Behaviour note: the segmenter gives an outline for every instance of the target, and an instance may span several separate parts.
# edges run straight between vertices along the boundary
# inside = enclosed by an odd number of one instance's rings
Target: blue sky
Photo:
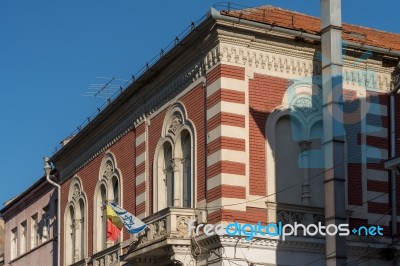
[[[99,106],[104,103],[104,99],[82,96],[92,83],[104,83],[105,79],[99,79],[95,77],[113,77],[127,79],[170,42],[193,21],[201,17],[218,1],[202,0],[195,1],[185,0],[132,1],[124,0],[117,1],[91,0],[79,1],[75,0],[67,1],[21,1],[2,0],[0,4],[0,101],[1,121],[0,140],[2,169],[1,173],[0,204],[23,191],[43,174],[42,157],[52,155],[59,142],[70,134]],[[400,33],[398,18],[400,7],[400,1],[383,0],[378,2],[370,0],[343,0],[343,18],[344,22]],[[247,0],[234,2],[248,6],[273,5],[319,17],[319,0],[275,0],[255,1]]]

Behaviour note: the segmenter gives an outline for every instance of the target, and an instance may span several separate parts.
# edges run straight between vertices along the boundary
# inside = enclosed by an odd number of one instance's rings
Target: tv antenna
[[[111,99],[112,96],[116,93],[121,90],[123,85],[119,83],[126,82],[128,81],[126,80],[125,80],[113,77],[96,77],[96,79],[100,79],[107,80],[103,83],[101,82],[97,83],[93,83],[89,85],[88,91],[87,91],[81,95],[83,96],[90,97],[102,98],[106,99],[106,104],[110,103]]]

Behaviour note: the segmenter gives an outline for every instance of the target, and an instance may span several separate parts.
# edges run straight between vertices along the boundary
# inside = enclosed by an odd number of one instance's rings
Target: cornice
[[[313,78],[314,82],[320,83],[322,73],[321,62],[317,55],[297,48],[297,46],[291,46],[291,49],[276,46],[268,44],[264,45],[240,45],[226,38],[221,44],[220,58],[222,63],[241,65],[250,68],[253,72],[292,79],[308,79]],[[345,84],[363,86],[366,90],[379,91],[387,93],[391,90],[392,81],[391,72],[393,72],[394,68],[380,66],[379,63],[382,65],[381,61],[369,59],[361,61],[354,57],[344,56],[343,78]]]

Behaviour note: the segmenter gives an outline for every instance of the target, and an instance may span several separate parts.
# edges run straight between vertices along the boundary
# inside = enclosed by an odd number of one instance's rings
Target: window
[[[79,223],[80,223],[79,227],[80,243],[79,242],[80,259],[86,258],[85,257],[85,242],[86,244],[85,237],[85,205],[83,200],[81,198],[79,201],[79,206],[80,218]]]
[[[100,217],[101,222],[99,227],[97,227],[98,231],[100,234],[100,243],[99,250],[105,249],[106,247],[106,225],[107,221],[106,212],[106,206],[101,204],[100,209],[101,219]],[[101,203],[105,203],[106,201],[106,190],[104,185],[102,185],[100,189]]]
[[[20,254],[22,254],[26,253],[27,249],[27,223],[25,220],[22,224],[21,222],[21,232],[20,249]]]
[[[71,184],[68,196],[68,208],[66,209],[65,218],[64,235],[65,233],[65,243],[64,247],[65,251],[65,261],[67,265],[75,263],[83,259],[87,256],[87,239],[86,234],[87,230],[86,211],[86,197],[82,189],[81,182],[79,177],[74,177]]]
[[[47,206],[43,208],[42,213],[42,221],[43,225],[42,230],[42,242],[44,242],[50,239],[50,215],[49,211],[50,209],[48,204]]]
[[[75,212],[73,207],[71,205],[69,208],[69,217],[68,222],[69,228],[66,229],[70,232],[69,233],[66,237],[67,237],[69,241],[68,241],[70,245],[68,254],[67,255],[67,260],[68,264],[71,264],[75,262],[76,239],[76,235],[75,216]]]
[[[15,228],[11,231],[11,242],[10,253],[11,251],[10,258],[12,260],[18,257],[18,250],[17,252],[18,246],[18,230],[19,229]]]
[[[36,214],[31,217],[31,249],[36,248],[39,244],[39,239],[40,237],[39,232],[38,215],[39,214]]]
[[[102,250],[115,244],[114,242],[107,240],[107,221],[106,208],[105,203],[108,201],[112,201],[121,206],[122,199],[121,198],[121,186],[120,173],[117,167],[116,161],[114,156],[111,153],[107,153],[103,159],[100,166],[99,179],[95,193],[94,220],[95,229],[94,234],[94,243],[95,251],[98,252]],[[116,242],[120,242],[119,238]]]
[[[161,138],[156,149],[154,168],[154,205],[155,212],[168,207],[183,207],[190,208],[194,207],[194,179],[193,175],[194,163],[193,157],[194,153],[194,147],[193,143],[194,135],[194,131],[191,122],[186,117],[186,113],[183,106],[178,103],[173,106],[168,112],[164,121],[163,129]]]
[[[164,175],[165,195],[164,199],[165,203],[164,207],[174,206],[174,170],[172,164],[172,149],[170,144],[169,143],[165,145],[164,152],[164,170],[163,168]]]
[[[184,131],[181,135],[182,141],[182,164],[183,186],[183,207],[191,207],[193,206],[192,199],[192,181],[191,162],[192,164],[191,157],[191,144],[190,135],[188,131]]]
[[[293,219],[291,211],[302,206],[312,206],[313,213],[303,213],[300,218],[311,222],[324,206],[324,177],[320,173],[324,171],[324,154],[322,149],[323,141],[322,112],[322,93],[319,87],[301,83],[294,83],[287,91],[281,105],[269,115],[265,130],[266,134],[267,176],[267,190],[270,203],[277,203],[276,207],[272,205],[268,212],[268,217],[277,217],[283,221]]]

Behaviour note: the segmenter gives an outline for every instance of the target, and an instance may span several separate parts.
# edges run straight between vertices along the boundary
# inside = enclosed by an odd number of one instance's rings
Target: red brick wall
[[[193,123],[196,129],[197,147],[195,147],[195,153],[197,164],[196,174],[197,180],[197,201],[202,201],[205,197],[205,160],[206,156],[205,151],[205,99],[205,88],[201,85],[199,85],[194,88],[187,94],[183,96],[180,100],[185,106],[187,110],[188,117]]]
[[[357,97],[355,91],[345,90],[343,91],[344,97],[344,111],[343,115],[347,146],[347,174],[348,178],[347,182],[348,204],[357,205],[361,206],[363,202],[362,193],[362,181],[361,146],[361,108],[361,102]]]
[[[253,195],[266,196],[266,166],[266,155],[265,146],[266,134],[265,130],[267,118],[272,111],[282,103],[283,98],[287,88],[287,81],[284,79],[257,74],[254,74],[254,79],[249,80],[249,104],[250,108],[249,112],[250,146],[250,194]]]
[[[259,222],[259,221],[266,225],[267,221],[267,210],[261,208],[247,207],[245,211],[230,210],[224,209],[219,210],[212,213],[208,216],[208,223],[218,223],[219,221],[223,221],[232,222],[236,221],[240,223],[252,223],[254,224]]]
[[[122,181],[123,207],[130,212],[135,213],[135,195],[134,191],[135,187],[134,165],[135,159],[134,147],[135,143],[135,134],[132,130],[124,136],[106,151],[101,154],[76,173],[80,178],[82,182],[82,189],[86,196],[88,215],[87,219],[88,237],[87,247],[89,256],[93,255],[93,219],[94,211],[93,207],[95,190],[99,177],[100,165],[103,158],[108,151],[115,155],[116,163],[117,168],[120,170],[120,176]],[[69,189],[74,175],[61,185],[61,253],[62,262],[63,264],[64,252],[64,243],[65,239],[64,232],[64,216],[66,207],[68,203],[68,197]],[[123,236],[125,239],[129,238],[129,235],[125,232]]]
[[[161,134],[163,123],[167,110],[164,110],[161,112],[153,118],[151,120],[150,127],[149,125],[148,132],[149,136],[148,137],[148,142],[149,168],[148,166],[149,172],[149,190],[148,194],[149,202],[149,206],[150,214],[153,214],[154,210],[153,209],[153,184],[154,170],[153,172],[154,162],[155,150],[158,142],[161,136]]]

